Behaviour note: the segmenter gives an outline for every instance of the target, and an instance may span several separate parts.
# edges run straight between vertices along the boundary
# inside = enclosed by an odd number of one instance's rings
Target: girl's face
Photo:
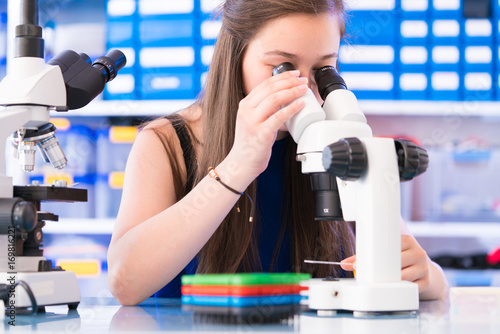
[[[319,102],[322,102],[315,82],[314,75],[319,68],[329,65],[336,66],[340,41],[340,31],[337,18],[333,15],[324,13],[319,15],[295,14],[282,17],[272,21],[265,25],[249,43],[243,59],[242,69],[245,94],[249,93],[258,85],[266,79],[272,76],[272,72],[275,66],[285,62],[290,62],[300,71],[300,75],[309,79],[309,86],[316,96]]]

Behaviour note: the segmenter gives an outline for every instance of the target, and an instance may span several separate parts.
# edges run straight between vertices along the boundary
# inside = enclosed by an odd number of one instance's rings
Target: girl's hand
[[[418,284],[420,294],[421,293],[427,290],[430,285],[430,265],[428,257],[425,251],[418,243],[414,237],[410,235],[402,235],[401,243],[402,247],[401,262],[402,266],[401,279],[404,280],[413,282]],[[349,271],[356,270],[356,254],[343,260],[342,262],[349,263],[353,263],[353,265],[341,265],[342,269]]]
[[[249,175],[255,178],[266,168],[270,158],[272,146],[275,140],[277,132],[285,122],[301,110],[304,106],[304,101],[301,99],[293,101],[305,94],[308,88],[307,84],[308,79],[304,77],[299,77],[299,71],[288,71],[269,78],[253,89],[244,99],[240,100],[236,123],[235,140],[229,156]]]
[[[419,288],[419,292],[421,293],[428,289],[430,285],[430,278],[429,259],[425,250],[421,247],[413,236],[409,235],[402,235],[402,243],[401,241],[402,249],[401,259],[402,267],[402,274],[401,279],[412,282],[417,283]]]

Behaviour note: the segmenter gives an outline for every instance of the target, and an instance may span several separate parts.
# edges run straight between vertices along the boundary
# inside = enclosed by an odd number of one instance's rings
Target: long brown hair
[[[342,0],[228,0],[219,8],[222,19],[222,28],[219,35],[206,81],[206,86],[196,104],[202,108],[201,120],[203,129],[200,141],[203,146],[194,183],[195,185],[205,177],[210,166],[216,166],[227,156],[233,145],[238,104],[244,97],[242,70],[242,63],[248,44],[260,29],[270,21],[287,15],[300,13],[314,15],[329,13],[336,16],[340,24],[341,37],[345,30],[344,18],[345,12]],[[285,177],[284,217],[282,223],[280,239],[274,253],[275,258],[287,224],[290,230],[291,266],[293,272],[308,272],[318,278],[340,273],[340,269],[314,265],[304,264],[303,259],[338,260],[353,254],[353,234],[345,222],[318,222],[314,220],[314,208],[313,197],[308,176],[301,173],[299,164],[295,159],[297,145],[288,137]],[[260,265],[255,229],[259,228],[259,219],[255,219],[253,224],[248,222],[251,206],[248,200],[242,197],[239,202],[241,214],[232,209],[216,231],[198,254],[198,273],[213,273],[251,271]],[[256,180],[245,191],[256,201]]]

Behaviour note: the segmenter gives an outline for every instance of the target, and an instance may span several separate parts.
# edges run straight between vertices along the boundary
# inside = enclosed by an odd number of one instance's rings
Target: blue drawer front
[[[121,70],[118,76],[114,80],[107,84],[104,91],[103,96],[105,100],[115,100],[119,99],[126,100],[133,100],[138,98],[136,86],[137,86],[137,82],[135,73],[136,72],[128,68],[126,68]]]
[[[138,13],[140,17],[153,17],[159,15],[180,15],[193,14],[195,11],[195,1],[197,6],[198,1],[192,0],[138,0]]]
[[[355,71],[347,72],[342,71],[341,75],[344,79],[349,89],[353,91],[357,98],[362,99],[392,99],[395,97],[394,80],[394,71],[382,72],[357,72]]]
[[[343,71],[365,71],[369,72],[374,71],[394,71],[395,59],[397,55],[392,45],[341,45],[339,53],[339,68]]]
[[[350,17],[349,19],[350,23],[347,27],[347,33],[350,37],[349,40],[354,44],[370,45],[377,44],[394,44],[396,40],[397,23],[398,19],[393,11],[375,11],[353,11],[349,13]]]
[[[465,72],[463,78],[463,96],[464,100],[471,101],[490,101],[494,99],[494,78],[491,71],[487,72]]]
[[[429,51],[427,47],[422,45],[403,45],[398,49],[399,57],[399,62],[397,67],[400,71],[421,72],[426,73],[429,69],[430,58]]]
[[[108,22],[107,33],[108,43],[116,47],[127,45],[131,45],[135,43],[135,39],[134,26],[135,24],[133,20],[123,19],[125,20],[109,20]]]
[[[489,46],[484,45],[482,46],[476,46],[472,45],[463,47],[464,61],[464,67],[465,71],[482,71],[486,72],[493,73],[494,65],[494,50]]]
[[[139,42],[144,46],[166,46],[175,45],[180,41],[194,44],[195,40],[195,21],[192,19],[177,19],[157,18],[155,19],[144,19],[139,24]]]
[[[119,18],[132,18],[137,12],[137,0],[106,0],[106,14],[108,19]]]
[[[436,71],[431,73],[431,79],[430,96],[432,100],[460,100],[462,96],[461,93],[461,83],[462,81],[459,74],[453,71],[445,72],[447,71]]]
[[[431,45],[458,45],[462,40],[462,36],[464,28],[464,24],[462,18],[437,18],[430,21],[429,26],[430,24],[430,41]]]
[[[218,36],[220,30],[222,26],[222,22],[220,19],[216,20],[215,20],[208,17],[201,21],[200,28],[200,33],[201,39],[204,44],[206,40],[207,41],[214,43]]]
[[[426,19],[430,12],[429,4],[429,0],[401,0],[397,5],[402,18],[411,18]]]
[[[398,77],[398,81],[396,93],[396,98],[404,100],[424,100],[429,98],[429,78],[425,71],[419,72],[415,72],[405,71],[400,73]]]
[[[463,40],[464,45],[492,45],[493,41],[493,32],[494,20],[490,19],[467,19],[464,21]]]
[[[399,25],[398,33],[398,43],[405,45],[424,45],[429,42],[432,25],[431,27],[425,19],[402,19]]]
[[[462,16],[462,0],[428,0],[431,4],[431,16],[438,17],[451,17],[456,18]]]
[[[461,67],[463,56],[463,50],[457,46],[451,45],[436,45],[429,48],[430,66],[431,71],[454,71],[458,72]]]
[[[199,75],[194,71],[186,70],[186,71],[175,69],[167,69],[153,70],[143,70],[141,78],[141,99],[192,99],[196,97],[200,89]]]

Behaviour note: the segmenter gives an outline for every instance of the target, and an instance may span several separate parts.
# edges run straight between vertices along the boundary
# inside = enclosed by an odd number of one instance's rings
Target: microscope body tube
[[[364,123],[367,123],[366,117],[362,111],[356,98],[354,94],[348,90],[344,90],[338,89],[329,93],[324,102],[323,109],[326,116],[326,120],[335,120],[352,121]]]
[[[295,142],[298,143],[303,134],[305,130],[310,124],[321,121],[325,120],[326,114],[317,101],[316,97],[312,91],[308,89],[305,95],[300,98],[305,101],[305,107],[293,117],[285,122],[285,125],[288,131],[291,135]]]

